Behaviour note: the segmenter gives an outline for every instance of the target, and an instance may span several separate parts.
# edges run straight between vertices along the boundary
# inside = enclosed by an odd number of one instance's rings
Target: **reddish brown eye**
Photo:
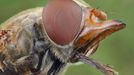
[[[52,0],[54,1],[50,1],[50,3],[44,8],[43,13],[43,20],[44,28],[46,31],[46,32],[52,41],[53,41],[57,44],[60,45],[64,45],[68,44],[75,38],[78,33],[79,32],[82,18],[82,11],[80,6],[79,8],[79,4],[78,6],[74,1],[70,0]]]

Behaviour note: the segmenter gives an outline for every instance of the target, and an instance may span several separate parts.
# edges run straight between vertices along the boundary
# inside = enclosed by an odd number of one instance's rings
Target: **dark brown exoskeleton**
[[[107,16],[106,15],[103,11],[93,8],[81,0],[52,0],[43,8],[41,7],[32,9],[22,12],[16,16],[10,19],[1,25],[0,30],[0,75],[60,75],[64,71],[66,66],[70,63],[85,62],[83,63],[89,64],[95,67],[102,72],[107,75],[113,75],[117,74],[117,72],[107,65],[101,64],[89,57],[88,56],[94,53],[98,47],[100,41],[104,39],[104,38],[112,33],[121,29],[125,27],[125,24],[117,20],[107,20]]]

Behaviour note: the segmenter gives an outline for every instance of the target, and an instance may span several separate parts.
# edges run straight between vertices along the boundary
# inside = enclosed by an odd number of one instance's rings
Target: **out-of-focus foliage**
[[[100,43],[100,47],[99,47],[97,52],[92,56],[93,58],[98,60],[104,63],[112,64],[117,71],[119,71],[120,75],[134,75],[134,28],[134,14],[134,0],[84,0],[89,3],[90,3],[90,5],[96,8],[101,9],[107,12],[109,20],[110,19],[118,19],[126,23],[126,28],[114,34],[106,39]],[[45,0],[0,0],[0,23],[4,22],[5,21],[10,17],[14,15],[23,10],[36,7],[43,6],[45,5],[47,1]],[[75,66],[71,66],[67,71],[65,75],[100,75],[104,75],[92,67],[84,64],[81,65]]]

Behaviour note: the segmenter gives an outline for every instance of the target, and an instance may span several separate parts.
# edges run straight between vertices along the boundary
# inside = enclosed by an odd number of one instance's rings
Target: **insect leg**
[[[62,67],[63,69],[66,64],[65,63],[61,61],[57,58],[54,56],[53,57],[53,53],[50,51],[49,50],[49,55],[52,55],[50,56],[53,61],[53,63],[50,69],[49,69],[47,74],[50,75],[58,75],[62,69]]]
[[[106,75],[119,75],[117,74],[119,73],[114,70],[108,65],[103,64],[96,61],[91,58],[85,56],[81,54],[77,54],[76,56],[80,59],[78,60],[87,64],[91,65],[95,67]]]

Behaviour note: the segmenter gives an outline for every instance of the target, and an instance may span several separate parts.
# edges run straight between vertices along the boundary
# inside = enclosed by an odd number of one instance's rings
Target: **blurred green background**
[[[126,23],[127,24],[126,28],[114,34],[106,39],[100,43],[100,47],[99,47],[97,52],[92,56],[93,58],[98,60],[104,63],[107,63],[113,65],[116,70],[119,71],[120,75],[134,75],[134,28],[133,30],[134,26],[134,0],[84,0],[89,3],[90,3],[90,5],[96,8],[98,8],[107,12],[109,20],[110,19],[118,19]],[[2,23],[12,16],[23,10],[36,7],[43,6],[46,4],[47,0],[0,0],[0,23]],[[85,64],[81,64],[83,65],[73,66],[71,66],[67,71],[65,75],[103,75],[103,74],[94,68]]]

